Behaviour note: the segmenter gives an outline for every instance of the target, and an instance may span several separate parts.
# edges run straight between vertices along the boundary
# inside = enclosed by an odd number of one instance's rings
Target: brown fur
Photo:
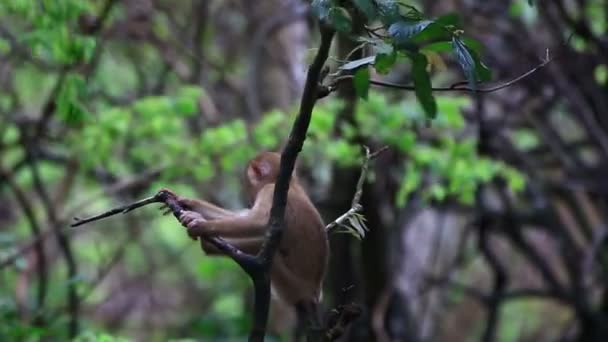
[[[318,212],[294,175],[290,183],[285,216],[286,226],[279,248],[275,255],[271,272],[271,282],[281,298],[290,304],[307,303],[318,303],[329,254],[328,240],[323,222]],[[181,215],[180,220],[189,230],[189,234],[194,237],[211,235],[222,237],[238,248],[248,253],[257,253],[264,240],[273,197],[274,186],[279,168],[280,155],[272,152],[262,152],[249,162],[246,173],[248,191],[253,201],[251,209],[238,212],[229,211],[204,201],[179,198],[180,204],[191,210]],[[212,255],[220,254],[218,250],[201,239],[201,246],[206,253]]]

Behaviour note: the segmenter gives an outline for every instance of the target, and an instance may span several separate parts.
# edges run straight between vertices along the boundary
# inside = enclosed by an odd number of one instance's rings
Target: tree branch
[[[542,62],[526,72],[508,81],[484,88],[477,88],[473,89],[464,82],[458,82],[447,87],[433,87],[431,91],[440,92],[455,92],[460,91],[467,92],[490,93],[498,91],[511,86],[527,78],[546,66],[554,60],[554,57],[550,56],[548,48],[546,51],[546,55]],[[371,80],[368,82],[372,85],[381,87],[414,91],[416,86],[411,85],[407,85],[377,80]],[[355,75],[342,75],[333,79],[328,87],[328,91],[322,95],[326,96],[337,89],[342,82],[353,79]]]
[[[329,233],[331,233],[341,226],[343,227],[350,220],[363,209],[362,205],[360,203],[363,191],[363,187],[367,174],[370,160],[374,159],[381,153],[388,149],[387,145],[372,153],[367,146],[363,146],[365,150],[366,154],[364,161],[361,168],[361,172],[358,180],[350,209],[332,222],[326,225],[325,229]],[[356,230],[357,235],[363,239],[365,231]]]
[[[258,275],[260,279],[253,278],[255,290],[254,313],[254,325],[249,341],[262,341],[264,336],[268,317],[268,311],[270,287],[269,274],[274,254],[281,240],[285,224],[284,220],[288,189],[297,157],[302,148],[310,122],[313,108],[318,98],[317,94],[323,68],[328,57],[334,33],[333,29],[321,25],[321,43],[316,55],[308,71],[298,115],[295,120],[290,133],[289,138],[281,156],[279,173],[275,185],[272,206],[268,223],[269,228],[263,245],[256,258],[262,264],[264,273]]]

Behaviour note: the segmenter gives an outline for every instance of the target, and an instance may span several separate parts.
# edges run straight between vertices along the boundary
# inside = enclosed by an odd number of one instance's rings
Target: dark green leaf
[[[483,49],[483,45],[478,41],[474,39],[470,38],[462,38],[461,40],[464,46],[468,51],[472,57],[475,63],[475,71],[476,81],[480,81],[484,82],[492,79],[491,71],[481,60],[481,56]]]
[[[426,45],[421,49],[424,50],[438,52],[452,51],[453,49],[452,44],[448,41],[441,41],[433,43]]]
[[[392,53],[386,54],[377,54],[375,59],[374,66],[377,72],[381,74],[385,74],[389,72],[396,61],[396,57],[397,57],[396,53],[393,51]]]
[[[393,38],[396,46],[402,46],[411,42],[411,38],[419,33],[425,29],[433,21],[425,20],[416,22],[400,21],[396,22],[389,26],[388,31],[389,35]]]
[[[444,15],[434,20],[434,22],[440,25],[447,26],[461,27],[462,26],[461,21],[461,16],[456,13],[449,13],[451,14]]]
[[[80,101],[80,98],[86,89],[86,84],[83,77],[79,75],[71,74],[66,77],[66,78],[58,95],[57,102],[57,112],[59,117],[70,126],[76,126],[82,123],[87,115],[83,105]]]
[[[370,76],[369,69],[366,67],[357,70],[354,76],[353,80],[354,86],[357,96],[363,99],[367,100],[368,96],[370,80]]]
[[[467,47],[470,50],[479,54],[483,54],[484,47],[482,43],[475,39],[468,37],[463,37],[465,38],[461,38],[461,39]]]
[[[409,5],[405,3],[401,0],[399,4],[400,4],[402,8],[401,13],[403,18],[404,18],[411,21],[421,21],[424,17],[422,13],[415,6]],[[405,11],[403,10],[406,9]]]
[[[479,56],[479,55],[474,52],[472,52],[473,57],[475,61],[475,72],[477,79],[478,80],[484,82],[490,81],[492,79],[492,75],[491,71],[481,60]]]
[[[328,17],[331,6],[331,1],[329,0],[313,0],[311,5],[312,13],[321,20],[323,20],[327,18]]]
[[[462,40],[457,37],[453,37],[452,42],[455,55],[456,53],[457,60],[462,69],[464,74],[470,85],[471,89],[475,90],[476,88],[477,79],[475,69],[475,61],[473,57]]]
[[[401,18],[399,11],[399,3],[395,0],[376,0],[377,9],[380,19],[385,25],[389,25],[397,21]]]
[[[338,68],[341,70],[353,70],[363,66],[368,66],[366,65],[374,64],[374,59],[375,61],[376,56],[371,56],[367,57],[348,62]]]
[[[348,12],[345,8],[341,7],[332,7],[329,12],[329,17],[332,24],[334,28],[338,31],[343,33],[347,33],[351,32],[352,28],[352,20]]]
[[[378,14],[375,6],[372,0],[353,0],[354,3],[359,10],[370,20],[374,20],[377,16]]]
[[[76,127],[83,123],[87,115],[87,113],[84,109],[83,105],[79,102],[74,102],[70,103],[66,103],[63,107],[60,118],[69,126]]]
[[[413,63],[412,70],[412,76],[414,83],[416,96],[424,110],[428,119],[435,119],[437,112],[437,106],[436,101],[433,95],[430,77],[426,69],[427,65],[427,59],[422,53],[410,54]]]
[[[414,37],[412,39],[414,42],[419,43],[442,40],[447,40],[451,36],[449,31],[446,29],[444,25],[439,24],[435,22],[431,22],[428,26]]]

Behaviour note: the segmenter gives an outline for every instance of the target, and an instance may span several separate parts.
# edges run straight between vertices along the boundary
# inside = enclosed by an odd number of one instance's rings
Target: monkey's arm
[[[185,211],[180,215],[179,220],[182,225],[188,228],[188,232],[191,237],[204,236],[218,236],[226,239],[233,238],[255,238],[264,237],[266,230],[266,221],[264,216],[259,214],[254,210],[249,210],[242,213],[224,217],[214,220],[206,220],[200,213],[193,211]]]
[[[223,218],[237,215],[237,213],[220,207],[213,204],[209,202],[201,200],[178,197],[178,203],[189,210],[194,211],[200,214],[207,220],[215,220]]]
[[[218,236],[223,238],[230,244],[242,251],[248,253],[256,253],[264,242],[266,227],[263,217],[258,217],[255,212],[251,211],[245,212],[241,215],[228,216],[220,219],[208,221],[199,213],[194,211],[185,211],[179,218],[180,222],[187,228],[189,236],[195,239],[201,237],[201,246],[206,253],[211,255],[224,254],[212,244],[204,239],[205,236]]]
[[[179,196],[174,192],[169,189],[165,188],[160,190],[167,192],[172,196],[176,198],[178,204],[184,209],[196,212],[202,215],[203,218],[207,220],[212,220],[219,219],[225,217],[237,215],[239,213],[222,208],[211,203],[203,200],[193,199],[188,198]],[[161,208],[167,208],[165,206]]]

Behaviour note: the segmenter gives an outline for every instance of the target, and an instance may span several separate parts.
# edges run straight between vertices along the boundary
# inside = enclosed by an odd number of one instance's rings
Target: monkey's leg
[[[323,328],[321,322],[319,308],[319,304],[314,301],[308,300],[298,302],[295,306],[298,319],[298,323],[296,333],[297,339],[301,338],[302,333],[306,333],[307,341],[322,341]]]

